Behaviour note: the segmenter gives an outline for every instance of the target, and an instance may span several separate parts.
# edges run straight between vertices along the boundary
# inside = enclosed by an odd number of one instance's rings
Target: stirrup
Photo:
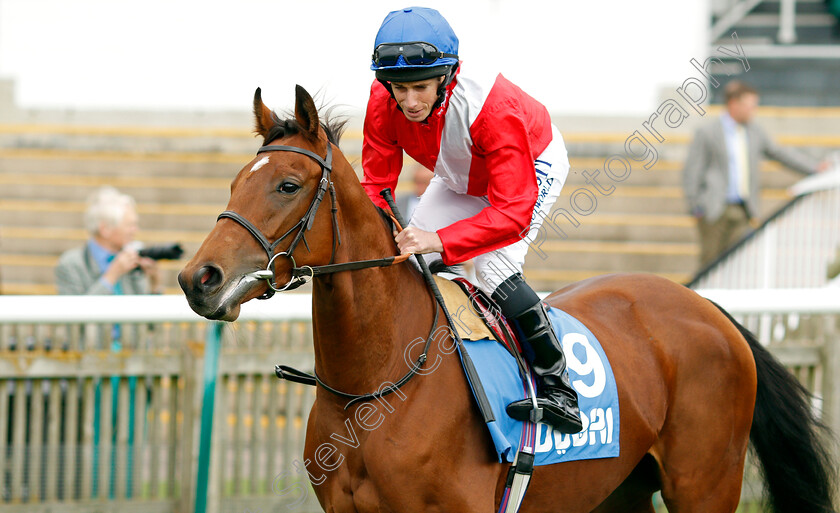
[[[542,422],[548,424],[561,433],[572,434],[582,431],[583,427],[579,414],[575,416],[574,412],[567,410],[570,406],[567,398],[564,403],[565,408],[561,407],[556,403],[541,397],[537,397],[537,404],[542,413]],[[529,399],[518,400],[507,405],[506,410],[507,414],[512,418],[516,420],[527,422],[532,421],[531,417],[533,410],[533,402]],[[574,407],[575,412],[578,409]]]

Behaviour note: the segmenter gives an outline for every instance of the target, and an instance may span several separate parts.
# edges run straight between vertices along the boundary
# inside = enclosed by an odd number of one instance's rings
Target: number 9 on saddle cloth
[[[609,362],[599,342],[587,327],[568,313],[556,308],[548,308],[548,316],[563,346],[571,385],[578,393],[583,431],[573,434],[564,434],[543,423],[538,423],[535,435],[535,466],[575,460],[617,457],[619,452],[620,417],[616,382]],[[526,431],[525,423],[511,418],[504,412],[508,404],[525,398],[527,391],[514,358],[507,347],[498,341],[487,327],[482,330],[481,314],[476,311],[465,291],[451,282],[438,276],[436,280],[458,331],[464,340],[464,346],[474,364],[495,417],[487,426],[500,461],[512,462]]]

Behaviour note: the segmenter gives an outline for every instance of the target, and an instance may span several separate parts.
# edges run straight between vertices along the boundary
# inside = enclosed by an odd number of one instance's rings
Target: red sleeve
[[[390,95],[383,85],[375,80],[372,86],[364,122],[363,133],[362,162],[364,175],[361,183],[374,204],[387,209],[388,205],[378,193],[385,187],[389,187],[394,191],[397,185],[399,175],[402,169],[403,149],[398,145],[390,118],[391,111],[389,107],[391,99]]]
[[[480,166],[486,174],[487,194],[490,205],[474,216],[457,222],[438,231],[444,248],[442,256],[444,262],[449,265],[467,260],[478,255],[507,246],[523,238],[531,221],[538,191],[530,138],[523,116],[515,99],[507,98],[480,113],[471,127],[471,134],[473,138],[473,162],[469,181],[473,182],[473,170]]]

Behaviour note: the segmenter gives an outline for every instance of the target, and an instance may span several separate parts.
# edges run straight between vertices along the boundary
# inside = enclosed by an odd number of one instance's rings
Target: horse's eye
[[[294,183],[288,182],[284,182],[278,186],[277,190],[281,193],[286,194],[293,194],[297,192],[300,188],[300,186]]]

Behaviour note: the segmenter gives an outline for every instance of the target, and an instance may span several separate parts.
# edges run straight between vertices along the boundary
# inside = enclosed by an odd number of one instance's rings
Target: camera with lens
[[[147,257],[157,261],[158,260],[175,260],[180,259],[184,252],[183,249],[179,243],[172,243],[163,245],[145,247],[139,250],[138,253],[141,257]]]

